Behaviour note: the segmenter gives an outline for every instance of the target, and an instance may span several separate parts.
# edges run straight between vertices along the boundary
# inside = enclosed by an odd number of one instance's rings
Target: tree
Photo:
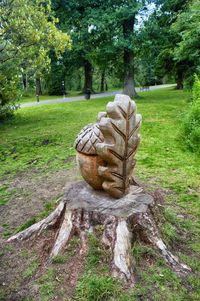
[[[174,58],[177,63],[187,61],[189,68],[186,69],[186,78],[190,85],[193,81],[193,74],[195,73],[200,74],[200,27],[199,16],[200,0],[193,0],[182,13],[178,15],[176,22],[172,26],[172,31],[179,36],[180,40],[177,44],[174,50]]]
[[[70,64],[76,66],[78,70],[78,68],[83,67],[85,76],[84,85],[83,91],[85,91],[88,89],[93,90],[92,83],[92,77],[93,69],[89,55],[92,47],[92,37],[89,26],[90,24],[89,17],[89,10],[92,9],[89,5],[94,6],[97,1],[92,1],[95,3],[91,3],[91,1],[74,1],[76,0],[69,1],[53,0],[52,2],[55,15],[60,19],[59,26],[63,31],[70,31],[72,42],[72,51],[66,54],[72,58],[66,60],[70,60]]]
[[[157,8],[154,12],[145,23],[144,30],[144,35],[148,44],[150,49],[155,57],[157,58],[155,63],[157,75],[162,76],[167,74],[170,76],[174,76],[177,84],[177,89],[182,89],[184,79],[187,73],[187,70],[191,68],[190,63],[187,59],[183,59],[177,60],[175,56],[175,49],[176,45],[180,42],[180,35],[172,29],[173,24],[175,23],[177,19],[179,14],[185,10],[188,1],[182,0],[158,0],[154,2],[157,4]]]
[[[123,31],[123,37],[125,41],[125,43],[123,51],[124,73],[124,86],[123,93],[128,95],[131,97],[135,96],[136,92],[135,93],[134,80],[134,52],[132,48],[128,45],[127,44],[128,39],[132,36],[134,31],[135,17],[135,9],[133,12],[127,19],[125,18],[122,23]]]
[[[51,48],[55,49],[57,54],[63,52],[66,48],[70,47],[70,40],[69,35],[63,33],[56,28],[56,23],[59,21],[51,15],[50,1],[45,1],[43,5],[39,0],[34,1],[22,0],[3,0],[0,4],[1,25],[0,30],[0,61],[1,65],[0,70],[0,77],[4,79],[0,87],[1,108],[7,104],[9,109],[9,102],[16,99],[16,93],[10,93],[8,98],[8,91],[14,85],[19,95],[20,85],[20,76],[24,66],[26,66],[26,70],[31,68],[36,70],[38,78],[43,69],[48,68],[50,61],[48,53]]]
[[[105,1],[104,8],[102,14],[97,14],[101,20],[98,24],[102,23],[102,27],[106,28],[106,30],[110,30],[112,34],[111,38],[106,42],[112,50],[114,57],[114,63],[119,66],[117,67],[122,70],[120,75],[123,81],[123,93],[128,95],[132,97],[136,95],[135,88],[135,76],[138,58],[142,59],[141,58],[141,53],[143,50],[141,46],[141,42],[138,36],[141,28],[136,27],[138,20],[138,16],[141,16],[141,14],[145,14],[148,9],[148,4],[152,1],[145,1],[139,0],[131,1],[123,0],[119,1]]]
[[[105,42],[112,51],[113,55],[114,53],[115,64],[119,64],[120,61],[123,61],[120,65],[122,69],[121,71],[121,75],[123,79],[123,93],[128,95],[132,97],[136,95],[134,82],[135,66],[135,59],[137,44],[136,36],[135,31],[136,17],[138,13],[142,10],[146,9],[146,4],[148,1],[137,0],[133,1],[123,0],[119,1],[119,0],[114,1],[108,0],[110,1],[102,1],[101,13],[96,14],[97,19],[93,21],[95,25],[94,27],[97,33],[100,33],[100,37],[108,31],[112,34],[107,35],[108,39],[104,39],[102,44],[105,49]]]
[[[15,60],[17,59],[22,61],[29,60],[29,63],[34,63],[38,65],[39,63],[44,64],[50,47],[55,48],[57,52],[65,50],[70,44],[70,39],[68,35],[56,29],[56,23],[59,21],[51,15],[50,1],[45,1],[45,5],[43,6],[41,1],[15,0],[2,0],[0,6],[1,21],[0,40],[1,49],[0,56],[0,62],[4,63],[9,60]]]
[[[85,80],[84,89],[88,88],[92,91],[92,81],[93,65],[97,66],[101,70],[102,78],[102,86],[103,88],[104,77],[107,66],[114,66],[121,70],[120,78],[123,78],[124,93],[132,97],[136,94],[134,86],[134,74],[135,58],[137,46],[135,27],[137,20],[137,16],[141,11],[145,10],[147,1],[143,0],[136,0],[132,1],[128,0],[112,0],[93,1],[89,0],[79,1],[70,1],[53,0],[53,8],[60,21],[59,26],[65,30],[70,30],[73,43],[73,55],[76,53],[75,64],[78,60],[84,68]]]

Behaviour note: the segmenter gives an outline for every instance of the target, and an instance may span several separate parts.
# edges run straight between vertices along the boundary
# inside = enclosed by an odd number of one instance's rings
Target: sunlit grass
[[[70,91],[65,95],[40,95],[39,97],[39,101],[41,102],[47,100],[62,99],[64,97],[70,97],[83,95],[83,92],[81,91]],[[22,96],[19,101],[19,103],[26,103],[33,102],[37,102],[37,98],[36,95],[31,95],[29,96]]]

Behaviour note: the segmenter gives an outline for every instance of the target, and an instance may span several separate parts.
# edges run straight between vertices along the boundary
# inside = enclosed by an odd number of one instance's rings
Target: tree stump
[[[79,235],[81,242],[81,252],[87,251],[87,233],[92,232],[97,225],[101,225],[103,228],[102,242],[111,253],[111,270],[113,275],[131,284],[135,284],[135,268],[134,259],[131,254],[132,237],[137,235],[141,240],[147,242],[160,251],[160,254],[171,267],[178,275],[185,275],[190,272],[190,268],[179,262],[178,258],[171,253],[161,238],[154,215],[156,208],[156,204],[153,197],[145,192],[141,187],[135,186],[131,186],[129,194],[126,195],[119,199],[114,199],[103,191],[95,191],[88,185],[83,180],[74,184],[66,191],[62,200],[56,209],[46,218],[23,231],[9,238],[8,242],[24,240],[36,235],[40,235],[42,230],[55,227],[55,240],[49,255],[50,260],[62,251],[73,235]]]

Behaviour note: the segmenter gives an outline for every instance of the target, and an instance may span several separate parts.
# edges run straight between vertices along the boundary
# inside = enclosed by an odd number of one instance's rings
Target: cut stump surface
[[[131,254],[131,248],[133,237],[139,237],[140,240],[152,245],[152,247],[157,248],[160,252],[160,254],[176,273],[182,276],[190,272],[190,268],[179,262],[179,259],[171,253],[161,238],[156,221],[154,217],[156,210],[156,204],[153,197],[145,192],[141,187],[135,186],[131,186],[130,193],[119,199],[115,199],[108,195],[103,191],[94,191],[86,182],[82,181],[74,184],[66,191],[62,200],[56,209],[46,218],[23,231],[9,238],[8,242],[27,239],[35,235],[39,235],[42,230],[55,226],[55,241],[49,254],[50,259],[58,255],[65,247],[73,235],[78,235],[81,240],[81,252],[87,252],[87,232],[92,232],[97,225],[102,225],[103,229],[102,242],[111,253],[111,268],[113,275],[122,279],[131,284],[135,283],[135,266],[134,259]]]

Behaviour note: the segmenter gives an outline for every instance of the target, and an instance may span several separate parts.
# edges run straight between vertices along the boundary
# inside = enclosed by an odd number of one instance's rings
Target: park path
[[[80,96],[64,97],[56,99],[51,100],[47,100],[38,102],[33,102],[22,104],[21,103],[20,108],[28,107],[39,106],[46,104],[52,104],[70,102],[84,100],[85,100],[85,97],[82,95]],[[118,93],[119,94],[123,93],[122,92],[121,90],[117,90],[119,91],[107,92],[93,94],[91,95],[91,99],[95,99],[110,96],[112,96]],[[166,85],[150,86],[148,91],[150,91],[165,88],[175,86],[175,84],[168,84]],[[140,88],[136,88],[136,92],[145,92],[143,91],[140,91]],[[146,89],[145,91],[146,92]]]

